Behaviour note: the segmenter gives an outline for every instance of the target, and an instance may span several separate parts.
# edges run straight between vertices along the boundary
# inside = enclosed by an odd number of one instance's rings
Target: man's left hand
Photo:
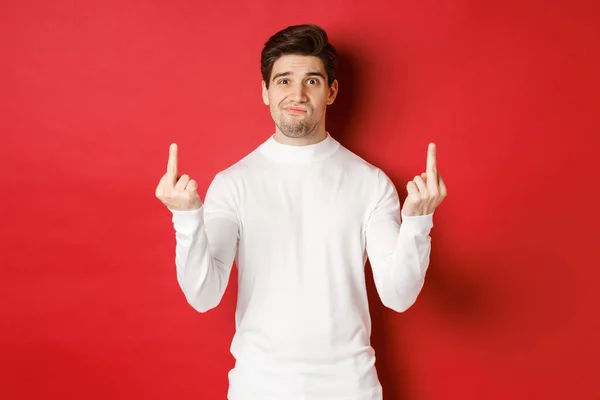
[[[443,201],[447,194],[447,189],[441,176],[437,171],[436,158],[436,145],[433,143],[429,143],[428,150],[426,172],[418,175],[406,185],[408,195],[405,201],[402,209],[402,213],[407,216],[416,216],[432,214],[437,206]]]

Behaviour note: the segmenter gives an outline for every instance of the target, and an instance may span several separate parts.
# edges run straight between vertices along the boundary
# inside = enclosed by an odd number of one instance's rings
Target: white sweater
[[[229,400],[381,400],[382,391],[374,364],[375,356],[370,343],[371,326],[365,282],[364,266],[368,257],[372,268],[377,291],[384,305],[399,312],[406,310],[414,303],[422,287],[429,262],[432,221],[433,215],[400,217],[400,202],[396,189],[386,174],[348,150],[328,134],[325,140],[309,146],[292,146],[279,143],[272,136],[239,162],[217,174],[209,187],[202,208],[192,211],[172,211],[176,238],[176,262],[178,282],[189,304],[201,313],[218,305],[225,290],[234,259],[238,268],[238,296],[236,312],[236,331],[230,349],[237,362],[229,374]]]

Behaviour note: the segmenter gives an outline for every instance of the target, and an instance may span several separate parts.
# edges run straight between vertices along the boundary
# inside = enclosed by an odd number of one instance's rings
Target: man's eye
[[[309,79],[309,84],[316,84],[319,82],[315,79]]]
[[[283,79],[278,83],[283,84],[287,84],[288,82],[288,80],[287,79]]]

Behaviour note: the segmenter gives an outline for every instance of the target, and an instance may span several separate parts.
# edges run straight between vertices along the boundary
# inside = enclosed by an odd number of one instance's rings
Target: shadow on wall
[[[355,134],[353,127],[353,121],[358,109],[361,105],[360,100],[362,93],[361,80],[357,78],[363,75],[358,69],[361,65],[358,52],[352,52],[336,47],[338,59],[338,67],[336,71],[336,77],[339,83],[339,91],[335,101],[327,110],[326,125],[326,129],[339,141],[346,146],[348,143],[353,141]]]
[[[434,314],[444,313],[446,322],[449,314],[453,318],[466,319],[472,322],[483,318],[482,293],[475,283],[465,277],[453,273],[451,267],[456,261],[438,258],[437,254],[451,254],[450,249],[444,250],[443,231],[437,234],[432,231],[433,250],[424,288],[416,303],[420,303],[425,296],[428,304],[431,300]],[[372,334],[371,341],[376,353],[376,362],[379,378],[383,387],[384,400],[409,400],[417,397],[418,388],[411,387],[408,376],[411,366],[395,352],[390,352],[389,348],[398,349],[402,344],[392,343],[400,340],[406,335],[398,335],[394,330],[393,318],[402,318],[402,315],[383,306],[376,291],[370,265],[366,264],[365,271],[372,323]],[[352,151],[351,145],[359,133],[352,126],[362,107],[361,100],[368,89],[366,82],[366,64],[358,50],[341,47],[337,47],[339,63],[337,77],[340,83],[340,90],[336,101],[327,112],[327,128],[341,143]],[[405,184],[417,174],[387,170],[386,172],[397,188],[402,204],[406,196]]]
[[[360,54],[356,49],[337,47],[338,57],[338,68],[336,73],[340,86],[339,94],[335,102],[327,112],[327,128],[337,140],[354,152],[349,144],[353,142],[358,133],[352,126],[356,116],[360,115],[361,99],[365,97],[363,84],[366,76],[362,73],[365,63],[361,61]],[[388,337],[390,318],[399,317],[392,311],[384,307],[379,299],[374,285],[372,273],[368,263],[366,269],[367,286],[373,330],[371,340],[376,353],[376,363],[378,375],[383,387],[384,399],[402,400],[408,398],[408,387],[403,370],[406,366],[404,362],[386,351],[386,344],[394,338]]]

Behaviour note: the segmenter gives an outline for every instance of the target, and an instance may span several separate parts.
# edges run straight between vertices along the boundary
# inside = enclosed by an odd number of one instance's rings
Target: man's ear
[[[268,90],[265,82],[263,79],[262,84],[262,96],[264,104],[268,106],[269,105]]]
[[[338,83],[337,79],[335,79],[329,89],[329,91],[326,104],[329,105],[333,104],[338,93]]]

